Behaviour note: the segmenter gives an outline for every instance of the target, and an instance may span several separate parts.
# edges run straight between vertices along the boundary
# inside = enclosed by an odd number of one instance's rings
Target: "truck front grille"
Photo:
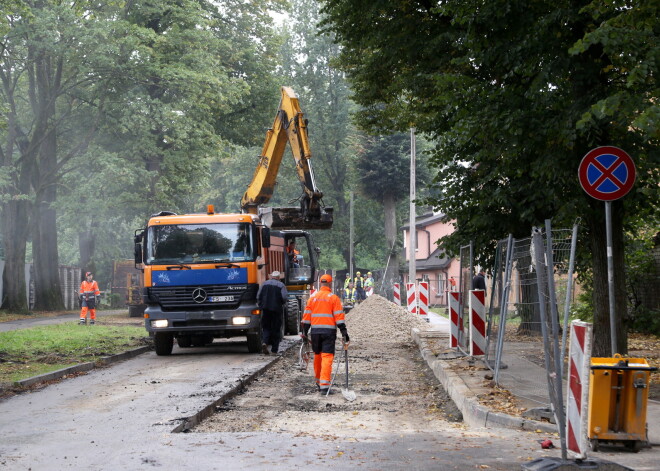
[[[151,287],[147,289],[147,294],[150,301],[159,303],[162,309],[166,311],[181,310],[204,310],[206,311],[214,309],[235,309],[243,302],[256,299],[256,295],[258,290],[258,285],[254,284],[247,285],[210,285],[175,287]],[[212,301],[212,298],[222,297],[226,298],[230,297],[234,300],[226,301]]]

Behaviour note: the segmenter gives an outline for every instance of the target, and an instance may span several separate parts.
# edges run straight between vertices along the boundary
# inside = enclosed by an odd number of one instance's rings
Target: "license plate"
[[[209,299],[210,302],[230,302],[234,301],[234,296],[210,296]]]

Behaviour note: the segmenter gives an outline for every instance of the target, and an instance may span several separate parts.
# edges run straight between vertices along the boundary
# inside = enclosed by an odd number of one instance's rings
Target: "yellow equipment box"
[[[588,435],[593,450],[597,452],[600,442],[618,442],[637,452],[648,443],[646,418],[650,372],[658,369],[654,367],[650,367],[645,359],[637,358],[623,358],[618,353],[612,358],[591,358],[588,422]]]

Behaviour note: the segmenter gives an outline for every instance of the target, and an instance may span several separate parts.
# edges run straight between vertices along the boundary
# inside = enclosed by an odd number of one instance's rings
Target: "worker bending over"
[[[310,333],[312,349],[314,353],[314,370],[317,387],[322,395],[327,394],[331,383],[332,366],[335,352],[336,330],[340,329],[344,342],[344,348],[348,348],[349,342],[349,336],[347,332],[341,300],[331,292],[332,275],[326,274],[321,276],[320,281],[321,285],[319,291],[310,298],[305,308],[302,321],[302,329],[304,338]]]

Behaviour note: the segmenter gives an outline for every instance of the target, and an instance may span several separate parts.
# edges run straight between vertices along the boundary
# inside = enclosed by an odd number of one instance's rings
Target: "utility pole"
[[[411,141],[410,179],[410,226],[409,249],[409,283],[416,283],[416,278],[416,209],[415,205],[416,193],[416,147],[415,128],[411,127],[410,131]]]
[[[353,280],[353,269],[354,247],[353,245],[354,241],[354,214],[353,210],[354,202],[354,194],[352,190],[350,193],[350,200],[349,223],[349,267],[350,279]]]

